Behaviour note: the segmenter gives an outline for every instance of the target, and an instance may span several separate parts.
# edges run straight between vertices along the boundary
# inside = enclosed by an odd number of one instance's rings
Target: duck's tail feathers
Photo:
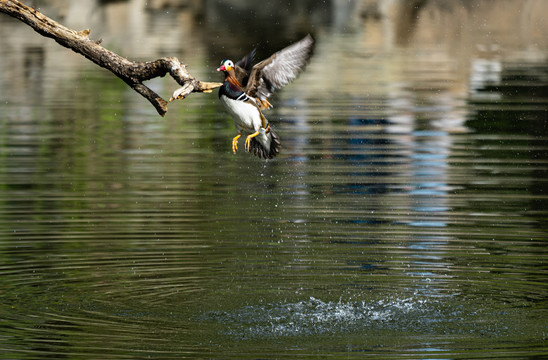
[[[261,158],[267,159],[271,159],[278,155],[281,149],[281,143],[280,139],[276,133],[269,127],[269,131],[266,135],[270,141],[263,142],[259,141],[258,137],[252,138],[250,144],[250,152],[257,156]]]

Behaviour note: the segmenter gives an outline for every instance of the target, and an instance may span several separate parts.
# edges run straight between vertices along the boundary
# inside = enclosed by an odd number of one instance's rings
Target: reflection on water
[[[310,31],[318,39],[315,54],[306,72],[272,100],[275,107],[267,115],[283,139],[283,150],[278,159],[265,162],[242,152],[232,156],[229,144],[235,130],[214,95],[199,94],[171,105],[165,118],[119,80],[6,16],[0,16],[0,31],[13,34],[0,39],[0,117],[0,350],[4,358],[66,357],[99,358],[345,358],[369,355],[380,358],[542,357],[546,355],[546,252],[548,208],[548,160],[546,29],[539,19],[548,4],[543,1],[511,1],[494,8],[488,1],[333,1],[321,6],[304,1],[286,7],[283,2],[263,7],[242,2],[183,2],[134,0],[73,5],[51,0],[41,10],[75,28],[92,27],[92,33],[124,56],[149,60],[163,55],[178,56],[190,65],[192,73],[206,80],[218,80],[215,68],[221,58],[240,56],[259,43],[261,57]],[[149,86],[168,97],[177,85],[169,79],[155,79]],[[230,17],[259,18],[236,27]]]

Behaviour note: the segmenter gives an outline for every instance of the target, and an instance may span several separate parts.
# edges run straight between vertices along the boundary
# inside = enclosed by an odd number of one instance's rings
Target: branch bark
[[[57,43],[82,55],[96,64],[110,71],[129,85],[134,90],[151,102],[161,116],[166,115],[168,102],[144,84],[142,82],[158,77],[162,77],[169,73],[182,87],[175,91],[171,100],[184,98],[193,92],[209,92],[222,85],[221,83],[203,82],[198,80],[189,74],[184,65],[175,57],[166,57],[147,62],[133,62],[99,45],[100,41],[94,41],[89,38],[90,30],[75,31],[64,26],[49,18],[33,8],[27,6],[16,0],[0,0],[0,11],[20,20],[31,27],[41,35],[54,39]]]

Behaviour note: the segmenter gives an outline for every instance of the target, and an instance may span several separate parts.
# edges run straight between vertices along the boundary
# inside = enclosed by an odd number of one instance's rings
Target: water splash
[[[301,335],[312,335],[349,332],[383,328],[388,329],[395,327],[402,328],[417,328],[419,319],[422,324],[434,323],[428,320],[427,314],[433,315],[438,314],[432,307],[433,300],[423,300],[410,298],[387,300],[381,300],[372,302],[360,301],[325,301],[312,297],[307,300],[287,303],[247,306],[232,312],[214,312],[207,314],[208,318],[219,322],[227,326],[227,334],[243,338],[252,337],[275,337]]]
[[[437,298],[413,296],[404,298],[390,298],[372,301],[345,301],[341,299],[337,301],[324,301],[314,297],[299,301],[245,306],[230,312],[211,312],[201,317],[200,321],[212,321],[221,324],[220,333],[239,339],[253,339],[284,338],[297,336],[344,335],[359,334],[360,338],[367,337],[374,337],[384,334],[390,336],[401,334],[406,337],[413,336],[429,336],[443,334],[447,336],[466,336],[475,335],[488,338],[501,337],[511,337],[520,331],[519,322],[522,314],[518,311],[501,310],[500,304],[493,303],[471,304],[458,298],[448,297],[441,299]],[[545,330],[531,327],[530,332],[537,337]],[[493,316],[498,319],[492,322]]]

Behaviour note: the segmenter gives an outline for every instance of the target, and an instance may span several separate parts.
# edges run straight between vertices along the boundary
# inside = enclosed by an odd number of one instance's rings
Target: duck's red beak
[[[221,65],[218,69],[217,67],[217,71],[225,71],[226,69],[224,65]]]

